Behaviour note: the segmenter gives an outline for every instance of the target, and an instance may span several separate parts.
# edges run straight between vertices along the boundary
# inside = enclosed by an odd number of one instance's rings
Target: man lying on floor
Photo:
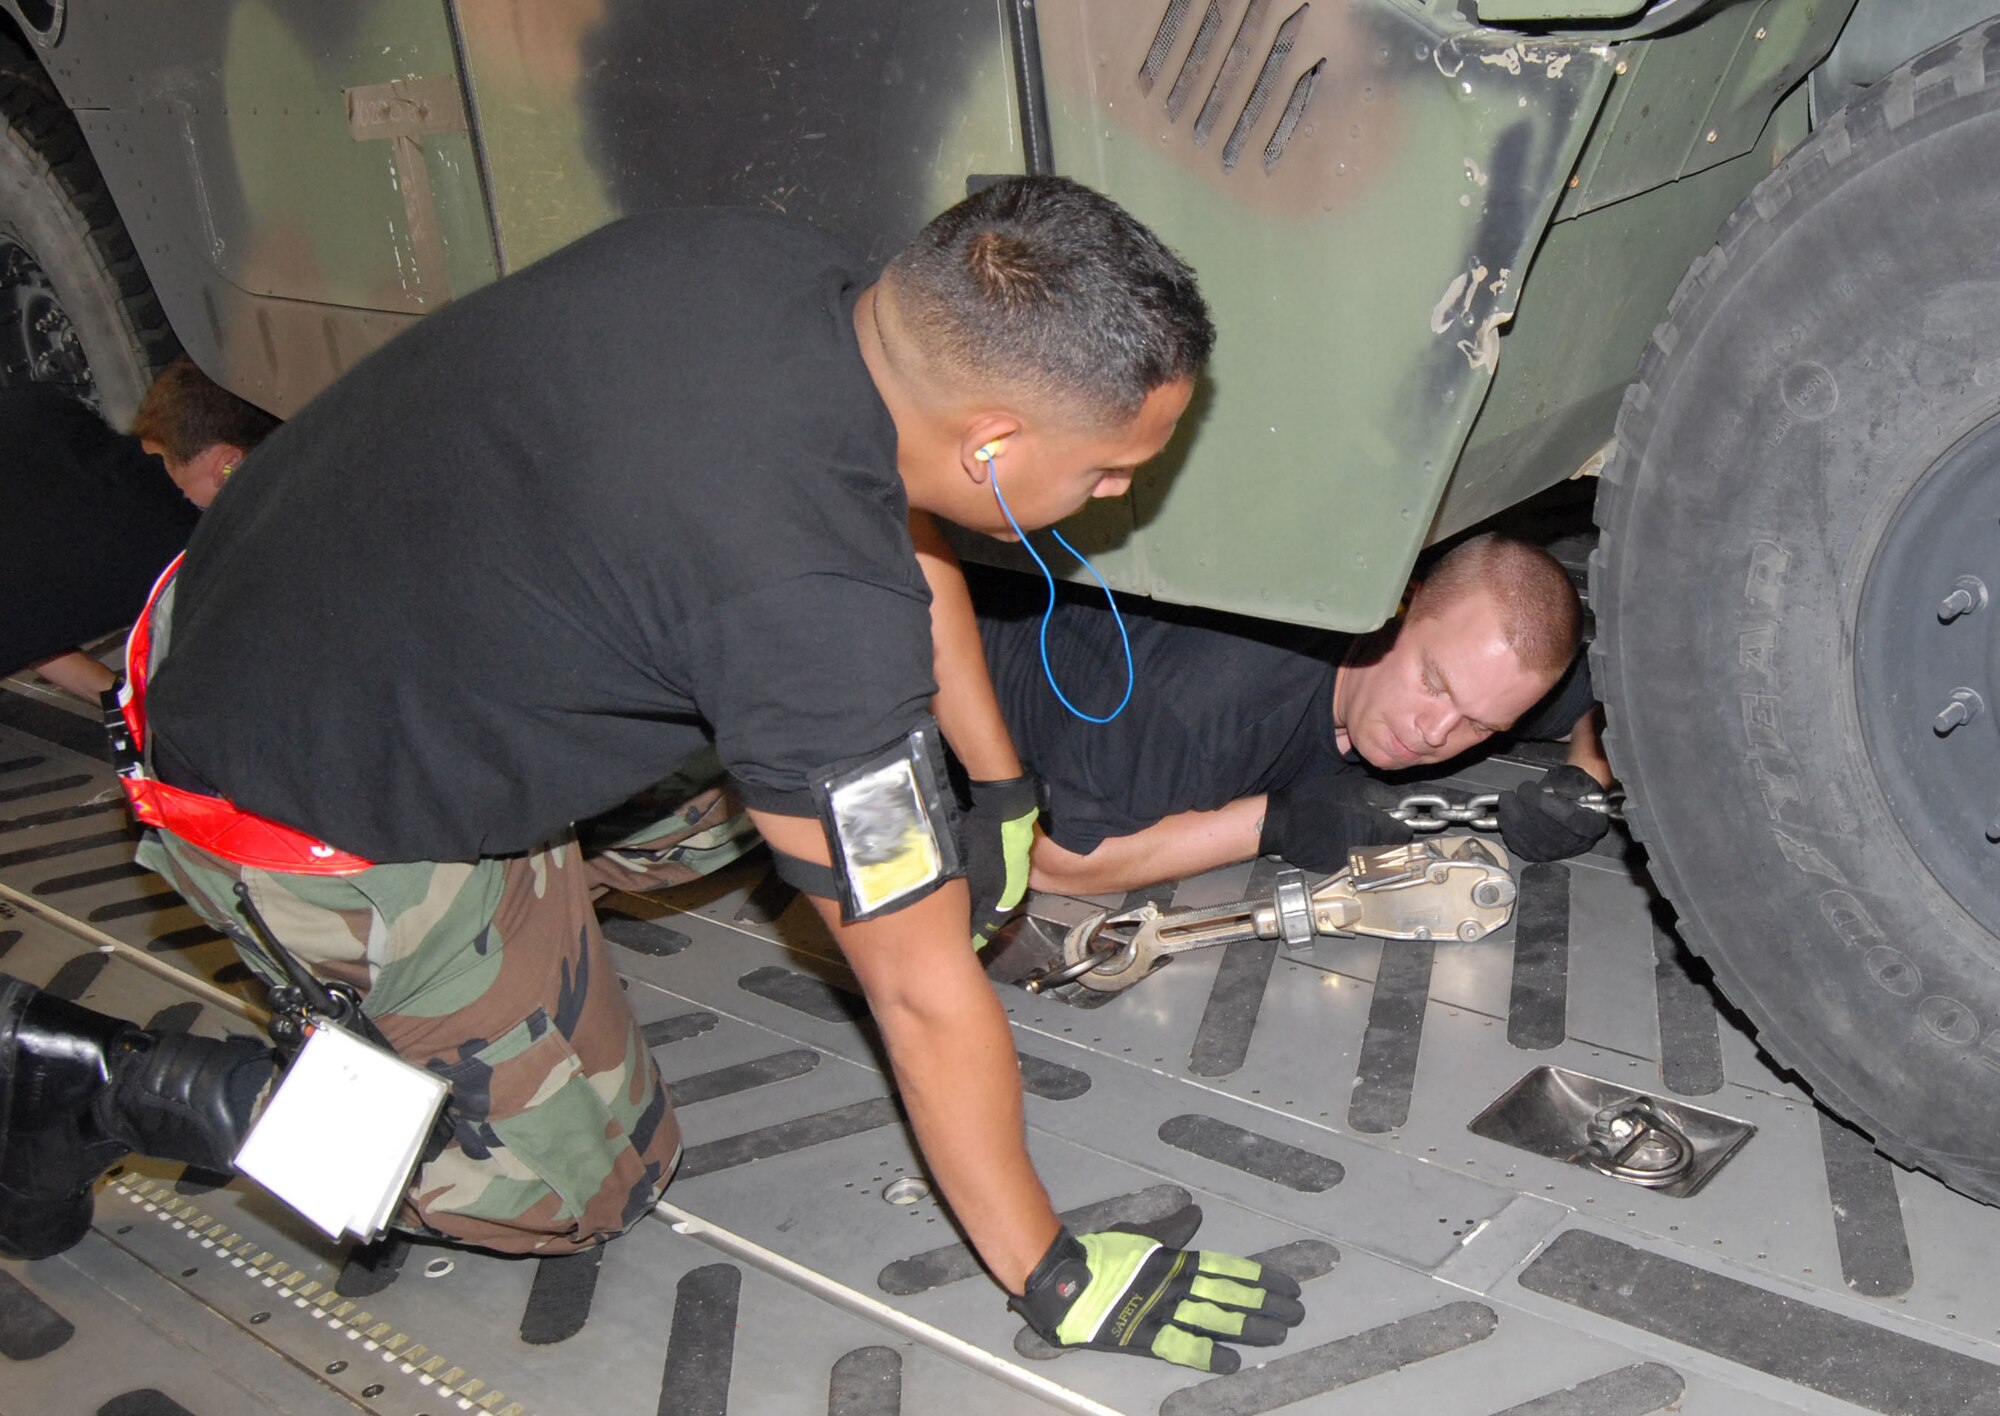
[[[1525,542],[1489,535],[1467,541],[1444,556],[1413,591],[1406,612],[1374,634],[1359,637],[1278,629],[1257,638],[1200,624],[1164,606],[1126,617],[1136,687],[1125,710],[1106,723],[1088,722],[1062,705],[1045,675],[1041,630],[1044,593],[1010,577],[982,576],[975,587],[984,646],[1003,715],[1023,761],[1042,784],[1044,808],[1031,859],[1033,888],[1076,896],[1129,890],[1269,853],[1317,873],[1344,869],[1351,848],[1408,841],[1412,832],[1387,812],[1408,791],[1381,778],[1451,760],[1497,733],[1550,740],[1571,735],[1570,763],[1501,797],[1499,815],[1504,843],[1520,859],[1552,860],[1584,852],[1605,833],[1607,817],[1578,803],[1610,781],[1593,730],[1596,708],[1578,650],[1581,614],[1575,590],[1554,558]],[[1118,626],[1101,601],[1062,596],[1048,625],[1047,670],[1082,712],[1103,716],[1117,704],[1127,675]]]

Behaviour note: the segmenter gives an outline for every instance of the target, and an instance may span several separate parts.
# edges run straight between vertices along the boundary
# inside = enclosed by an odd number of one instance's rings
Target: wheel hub
[[[96,406],[97,394],[94,378],[74,327],[46,273],[27,248],[9,237],[0,236],[0,387],[18,387],[31,383],[48,384]]]
[[[1927,868],[1965,909],[2000,934],[2000,675],[2000,605],[1993,602],[2000,589],[2000,418],[1995,416],[1942,457],[1907,497],[1883,535],[1862,592],[1855,655],[1859,713],[1869,758],[1900,827]]]

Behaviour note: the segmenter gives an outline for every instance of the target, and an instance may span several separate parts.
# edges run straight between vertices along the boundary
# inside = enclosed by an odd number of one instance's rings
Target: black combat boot
[[[271,1047],[252,1037],[215,1038],[152,1032],[60,999],[18,979],[0,974],[0,1256],[35,1259],[59,1253],[80,1240],[90,1224],[92,1184],[106,1168],[133,1152],[227,1171],[247,1130],[257,1097],[275,1068]]]

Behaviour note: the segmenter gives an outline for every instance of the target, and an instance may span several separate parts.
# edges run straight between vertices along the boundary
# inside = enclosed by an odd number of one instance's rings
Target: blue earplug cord
[[[990,481],[997,501],[1008,523],[1043,574],[1048,588],[1048,604],[1041,619],[1039,639],[1041,659],[1046,679],[1061,705],[1079,719],[1095,724],[1109,723],[1123,711],[1129,702],[1135,682],[1135,673],[1128,634],[1112,592],[1096,569],[1053,527],[1049,528],[1051,535],[1096,581],[1103,591],[1120,634],[1128,678],[1124,696],[1108,716],[1096,716],[1078,709],[1067,697],[1056,682],[1050,665],[1047,644],[1049,625],[1057,603],[1057,591],[1053,575],[1043,558],[1035,549],[1008,506],[998,484],[997,457],[990,454],[981,459],[987,463]]]

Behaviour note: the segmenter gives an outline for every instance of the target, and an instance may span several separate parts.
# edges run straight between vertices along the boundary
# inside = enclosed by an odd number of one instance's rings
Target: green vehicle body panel
[[[1054,169],[1113,194],[1196,265],[1222,331],[1214,363],[1174,444],[1126,497],[1095,504],[1064,529],[1120,590],[1256,616],[1358,631],[1391,614],[1418,551],[1584,468],[1605,448],[1619,397],[1674,287],[1729,211],[1807,132],[1816,96],[1846,92],[2000,4],[1953,0],[1918,15],[1882,0],[1828,0],[1722,0],[1646,37],[1641,0],[1480,0],[1475,23],[1455,0],[1041,0],[1039,54]],[[194,0],[167,11],[71,2],[33,50],[80,120],[178,334],[207,370],[282,415],[423,313],[627,211],[664,200],[756,201],[832,226],[877,257],[979,177],[1025,169],[1020,89],[1003,6],[980,0],[834,0],[780,20],[758,5],[638,6],[630,0],[366,0]],[[1012,564],[1010,548],[965,541],[968,553]]]
[[[1391,613],[1488,384],[1517,288],[1611,78],[1610,58],[1581,43],[1518,45],[1513,37],[1437,23],[1400,4],[1316,8],[1303,14],[1285,70],[1235,167],[1224,168],[1225,144],[1286,7],[1275,4],[1205,145],[1193,135],[1206,82],[1173,122],[1164,108],[1177,65],[1169,62],[1149,95],[1137,79],[1160,20],[1156,2],[1040,8],[1054,150],[1061,169],[1124,200],[1195,266],[1216,312],[1220,338],[1200,405],[1167,463],[1140,478],[1131,496],[1091,510],[1078,543],[1114,582],[1173,601],[1286,620],[1366,628]],[[1266,167],[1265,137],[1299,74],[1323,58],[1327,67],[1289,147]]]
[[[1642,11],[1646,0],[1479,0],[1477,11],[1480,21],[1490,24],[1529,22],[1553,22],[1568,23],[1597,20],[1623,19]]]
[[[427,134],[417,148],[445,254],[445,269],[423,269],[411,233],[390,140],[357,141],[349,133],[347,92],[427,73],[452,73],[451,37],[441,8],[384,0],[342,8],[251,0],[233,5],[174,6],[170,24],[140,25],[126,6],[69,6],[60,40],[43,56],[49,72],[75,111],[175,328],[196,360],[235,391],[280,413],[289,413],[351,363],[453,292],[473,288],[496,274],[469,133]]]

